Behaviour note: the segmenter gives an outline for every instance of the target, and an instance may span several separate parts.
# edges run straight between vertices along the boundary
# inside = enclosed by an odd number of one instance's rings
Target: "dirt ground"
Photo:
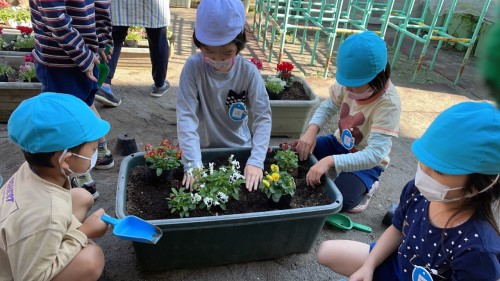
[[[136,264],[132,243],[117,239],[110,232],[96,242],[105,250],[106,267],[100,280],[284,280],[338,280],[342,278],[316,263],[315,254],[320,243],[329,239],[351,239],[368,243],[375,241],[386,228],[380,224],[391,201],[398,201],[400,191],[406,182],[412,178],[416,169],[416,161],[410,150],[411,143],[420,136],[436,115],[446,108],[461,101],[488,99],[475,74],[475,59],[470,59],[463,81],[467,81],[462,87],[456,86],[437,72],[425,70],[419,75],[416,83],[410,83],[415,64],[404,55],[393,70],[392,82],[397,86],[402,102],[400,137],[394,140],[391,155],[391,165],[381,178],[381,187],[364,213],[349,216],[355,221],[373,227],[373,233],[368,234],[354,230],[341,231],[325,225],[312,249],[307,253],[293,255],[273,260],[204,268],[196,268],[148,274],[141,272]],[[137,58],[123,54],[113,84],[113,90],[123,101],[118,108],[107,108],[97,105],[102,117],[111,123],[112,128],[108,136],[110,149],[114,151],[117,136],[122,133],[134,134],[139,150],[143,150],[146,143],[156,143],[165,138],[176,139],[175,101],[180,74],[185,58],[197,51],[191,42],[195,9],[172,9],[172,25],[177,36],[174,48],[174,55],[169,64],[168,78],[172,86],[169,92],[163,97],[156,99],[149,96],[152,82],[149,58]],[[309,43],[305,53],[300,55],[298,45],[287,45],[285,59],[295,64],[295,74],[304,76],[316,93],[323,99],[328,96],[328,87],[333,83],[334,61],[327,79],[320,78],[324,63],[324,46],[318,49],[318,59],[315,67],[309,64],[311,47]],[[94,171],[92,175],[96,181],[100,195],[94,208],[104,208],[107,213],[114,215],[116,182],[122,156],[115,154],[115,167],[105,171]],[[7,138],[6,124],[0,124],[0,173],[6,181],[24,161],[20,152]],[[464,55],[447,49],[440,51],[438,64],[444,75],[454,76],[458,70],[457,64]],[[254,38],[250,36],[250,42],[242,53],[246,58],[257,57],[264,61],[265,73],[273,73],[276,59],[271,63],[265,62],[268,52],[260,51]],[[333,119],[322,133],[330,132],[336,127]],[[276,145],[284,139],[272,138],[271,143]],[[388,32],[387,42],[392,42],[393,33]],[[253,16],[248,14],[248,23],[252,24]],[[390,49],[390,60],[394,49]]]

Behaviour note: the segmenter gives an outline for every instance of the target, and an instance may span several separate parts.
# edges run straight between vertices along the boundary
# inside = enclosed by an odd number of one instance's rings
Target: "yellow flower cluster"
[[[280,168],[276,165],[274,163],[271,167],[272,174],[267,174],[265,179],[262,181],[263,183],[267,188],[270,187],[271,183],[272,182],[276,182],[280,180],[279,169]]]

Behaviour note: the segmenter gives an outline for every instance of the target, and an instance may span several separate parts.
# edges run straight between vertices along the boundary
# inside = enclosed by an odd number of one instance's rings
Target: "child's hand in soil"
[[[100,208],[89,216],[78,229],[83,233],[89,238],[97,238],[101,237],[105,234],[109,227],[101,218],[102,214],[106,213],[105,212],[104,209]]]
[[[260,183],[263,177],[263,173],[262,169],[252,165],[246,165],[245,168],[244,173],[246,184],[248,191],[257,190]]]
[[[312,166],[306,176],[306,181],[307,185],[311,186],[315,186],[321,184],[321,176],[327,172],[331,167],[332,169],[334,165],[333,161],[333,157],[329,156],[326,156],[319,161],[314,165]]]
[[[308,128],[304,134],[299,140],[296,145],[295,148],[296,151],[299,156],[299,160],[302,161],[306,160],[310,154],[312,154],[316,145],[316,141],[319,130],[318,126],[314,124],[311,124]]]
[[[185,188],[187,190],[189,190],[194,182],[195,180],[196,179],[192,176],[191,176],[186,172],[185,172],[183,177],[182,184]]]

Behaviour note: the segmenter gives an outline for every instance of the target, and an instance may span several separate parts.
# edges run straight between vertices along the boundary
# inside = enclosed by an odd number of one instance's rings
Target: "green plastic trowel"
[[[109,68],[103,58],[100,58],[100,64],[99,62],[98,67],[99,75],[97,85],[98,83],[98,87],[101,87],[104,82],[105,81],[107,76],[109,73]],[[111,47],[108,43],[105,48],[105,54],[108,55],[109,55]]]

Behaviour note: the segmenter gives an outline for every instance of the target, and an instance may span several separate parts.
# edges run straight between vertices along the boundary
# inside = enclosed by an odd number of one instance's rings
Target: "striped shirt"
[[[169,0],[114,0],[111,6],[111,12],[112,24],[115,26],[141,26],[149,28],[158,28],[168,26],[170,19],[170,15]]]
[[[35,35],[35,49],[33,52],[34,57],[37,62],[50,67],[79,67],[83,73],[88,70],[92,64],[94,56],[98,52],[99,48],[104,48],[107,43],[112,45],[111,30],[111,23],[109,14],[110,0],[35,0],[30,2],[31,18]]]

